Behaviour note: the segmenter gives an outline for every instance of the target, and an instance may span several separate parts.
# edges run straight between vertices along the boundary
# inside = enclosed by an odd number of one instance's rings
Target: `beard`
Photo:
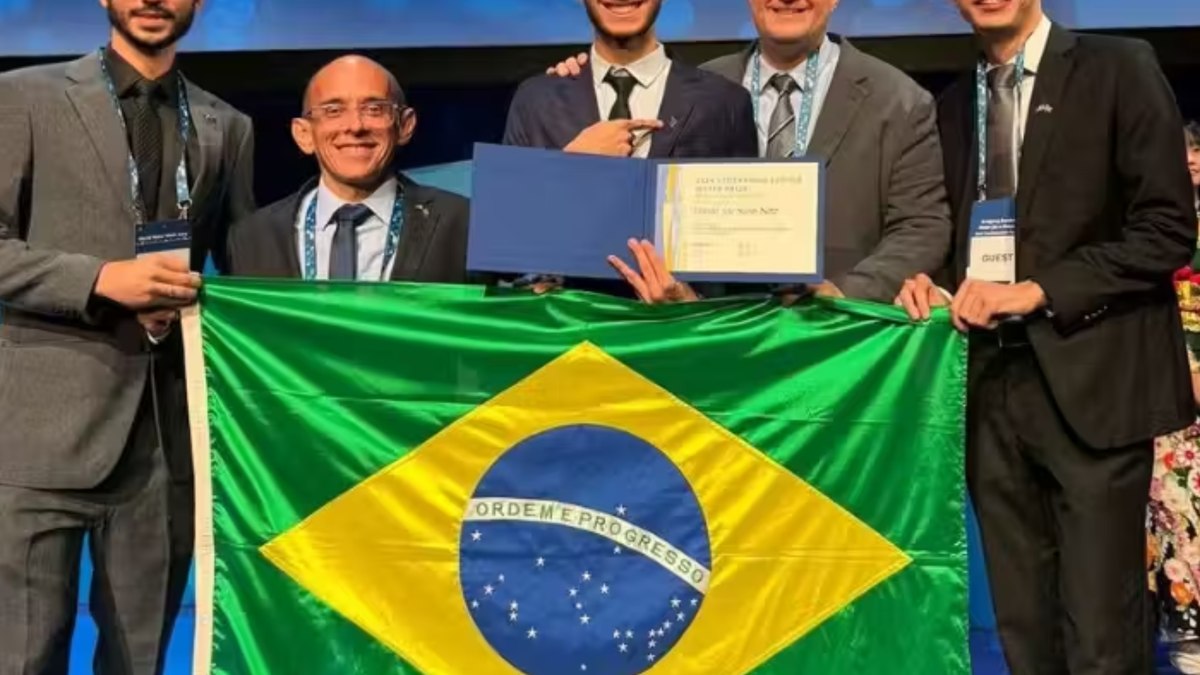
[[[598,14],[598,10],[593,7],[600,0],[584,0],[584,5],[589,18],[595,30],[600,36],[613,41],[622,42],[642,37],[648,34],[654,26],[661,10],[662,4],[661,0],[645,0],[651,3],[653,7],[644,24],[631,34],[614,34],[605,28]]]
[[[135,48],[146,54],[155,54],[172,46],[188,33],[193,23],[195,15],[195,6],[191,6],[179,14],[173,13],[161,6],[142,7],[128,11],[123,17],[110,2],[107,11],[110,25]],[[138,13],[155,13],[170,21],[170,28],[166,34],[147,39],[139,36],[131,29],[132,18]]]

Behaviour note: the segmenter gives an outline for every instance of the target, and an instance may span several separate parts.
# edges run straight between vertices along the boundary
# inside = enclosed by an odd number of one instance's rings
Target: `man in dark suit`
[[[956,0],[979,37],[983,54],[977,72],[949,87],[939,105],[949,196],[957,224],[951,284],[958,287],[950,310],[957,325],[970,333],[967,476],[980,521],[1001,639],[1013,674],[1119,675],[1152,672],[1152,623],[1147,602],[1144,523],[1153,458],[1152,438],[1185,427],[1194,419],[1182,329],[1172,286],[1172,272],[1188,263],[1195,249],[1196,232],[1177,107],[1151,48],[1140,41],[1073,34],[1049,22],[1037,0],[990,3]],[[920,318],[941,298],[924,277],[908,283],[903,301]]]
[[[590,62],[580,78],[535,77],[521,84],[511,105],[504,138],[506,144],[618,156],[668,158],[757,157],[757,142],[751,103],[745,91],[720,77],[671,60],[656,36],[654,25],[663,0],[583,0],[595,33]]]
[[[175,44],[190,26],[198,0],[107,0],[112,33],[106,49],[75,61],[0,74],[0,299],[5,317],[0,327],[0,619],[0,673],[66,674],[77,603],[77,580],[85,533],[89,538],[94,569],[91,610],[100,630],[94,670],[106,673],[158,673],[186,583],[192,548],[191,462],[179,331],[165,332],[175,309],[194,300],[200,266],[211,251],[223,266],[224,224],[252,209],[252,128],[248,118],[186,80],[175,68]],[[138,225],[176,219],[191,221],[192,263],[159,254],[136,258]]]
[[[316,156],[321,174],[292,195],[262,209],[233,225],[229,242],[230,272],[234,275],[328,280],[464,282],[468,209],[465,198],[416,183],[391,168],[396,149],[412,140],[417,119],[395,78],[379,64],[359,56],[346,56],[329,63],[313,77],[304,95],[304,114],[292,123],[293,138],[304,154]]]

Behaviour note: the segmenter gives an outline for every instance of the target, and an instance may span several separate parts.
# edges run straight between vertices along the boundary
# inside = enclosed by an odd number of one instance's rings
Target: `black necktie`
[[[768,125],[767,158],[787,158],[792,156],[796,149],[796,114],[791,99],[792,94],[801,88],[789,73],[778,73],[770,78],[768,84],[778,92],[779,98]]]
[[[163,95],[160,84],[142,79],[135,86],[135,94],[129,108],[131,114],[127,122],[129,130],[131,149],[138,168],[140,184],[140,195],[146,220],[153,220],[157,219],[158,200],[162,171],[163,144],[162,125],[157,109]]]
[[[339,208],[332,217],[336,227],[332,243],[328,279],[353,280],[357,278],[357,251],[356,228],[367,220],[372,213],[367,206],[360,204],[347,204]]]
[[[608,116],[608,120],[631,119],[630,98],[632,92],[638,83],[636,79],[629,71],[622,68],[611,68],[604,78],[604,82],[610,85],[616,91],[616,100],[613,105]]]
[[[986,190],[988,198],[1012,197],[1016,193],[1014,126],[1016,115],[1016,67],[1010,64],[997,67],[986,74],[989,96],[987,116],[987,157]]]

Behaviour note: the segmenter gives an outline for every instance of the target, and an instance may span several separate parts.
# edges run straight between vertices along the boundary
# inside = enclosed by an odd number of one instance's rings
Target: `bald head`
[[[405,96],[400,84],[393,74],[376,61],[362,56],[354,55],[347,55],[334,60],[317,71],[309,81],[304,93],[303,106],[305,111],[310,110],[314,105],[318,105],[328,98],[327,92],[349,88],[380,89],[380,84],[387,93],[387,98],[402,107],[405,103]]]

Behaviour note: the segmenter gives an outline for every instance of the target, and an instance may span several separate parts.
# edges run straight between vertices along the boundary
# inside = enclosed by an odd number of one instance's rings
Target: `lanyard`
[[[191,119],[186,90],[182,77],[176,76],[178,90],[178,123],[181,141],[180,161],[175,173],[175,186],[180,220],[188,220],[191,201],[187,172],[187,147],[191,124]],[[130,148],[127,157],[127,166],[129,174],[132,201],[139,223],[149,222],[153,214],[147,214],[141,196],[141,178],[137,163]],[[126,121],[123,113],[112,77],[108,70],[104,56],[104,48],[101,48],[99,60],[109,94],[126,138],[129,134]]]
[[[793,157],[798,158],[806,154],[809,141],[809,130],[812,120],[816,86],[820,67],[819,50],[811,53],[807,60],[804,82],[801,88],[801,103],[795,128],[796,134]],[[761,51],[757,49],[752,57],[753,63],[751,90],[755,120],[760,120],[761,97],[763,92],[762,85],[762,58]],[[767,133],[769,147],[771,130],[768,122]]]
[[[986,197],[987,177],[987,119],[988,93],[986,80],[987,76],[987,69],[986,64],[982,59],[977,63],[976,74],[976,113],[975,124],[977,136],[978,156],[977,185],[979,200],[983,201]],[[1015,60],[1016,81],[1015,88],[1016,102],[1015,121],[1019,130],[1019,124],[1021,88],[1024,79],[1025,69],[1025,56],[1023,48]],[[1022,143],[1022,139],[1018,138],[1017,146],[1019,153]]]
[[[400,233],[403,227],[405,218],[405,202],[402,187],[397,183],[397,191],[388,229],[384,255],[381,266],[380,281],[386,280],[387,276],[388,266],[395,254]],[[319,197],[319,190],[311,199],[306,213],[304,227],[304,250],[305,254],[304,269],[304,280],[317,280],[316,231],[316,222],[317,204]]]

